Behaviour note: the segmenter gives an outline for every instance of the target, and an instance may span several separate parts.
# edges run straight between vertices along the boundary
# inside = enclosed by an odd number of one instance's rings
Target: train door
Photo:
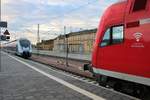
[[[116,71],[120,71],[121,66],[123,68],[122,64],[124,56],[124,50],[120,47],[123,45],[124,33],[124,25],[119,23],[119,24],[114,25],[108,28],[107,28],[105,32],[102,40],[100,44],[99,43],[99,48],[100,48],[98,52],[99,52],[99,56],[98,56],[99,58],[98,61],[99,59],[98,63],[101,68],[105,70],[105,69],[107,70]]]

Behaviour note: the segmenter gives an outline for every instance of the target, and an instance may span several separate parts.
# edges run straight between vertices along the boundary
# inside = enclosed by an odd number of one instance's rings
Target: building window
[[[133,12],[143,10],[145,10],[147,2],[147,0],[135,0],[133,8]]]
[[[124,27],[122,25],[120,26],[114,26],[110,28],[108,28],[104,34],[104,36],[101,43],[100,44],[101,48],[102,47],[114,44],[122,43],[123,41],[123,35],[124,31],[123,33]]]

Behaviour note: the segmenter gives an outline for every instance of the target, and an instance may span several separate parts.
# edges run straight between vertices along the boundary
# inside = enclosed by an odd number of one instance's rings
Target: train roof
[[[124,19],[125,11],[127,5],[127,1],[121,1],[123,2],[119,2],[117,3],[112,5],[108,8],[107,9],[102,17],[101,22],[103,22],[103,24],[106,24],[112,26],[114,24],[119,23],[123,23]]]
[[[26,38],[18,38],[20,39],[16,39],[19,40],[30,40]]]
[[[29,39],[25,38],[20,38],[15,40],[13,40],[5,43],[3,44],[8,44],[18,41],[22,40],[26,40],[31,41]]]

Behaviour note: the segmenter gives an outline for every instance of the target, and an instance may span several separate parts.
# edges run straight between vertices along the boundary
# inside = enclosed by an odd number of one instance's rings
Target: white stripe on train
[[[150,23],[150,18],[145,18],[147,19],[141,19],[140,21],[140,25],[145,24],[146,24]]]
[[[93,69],[95,73],[104,75],[108,76],[112,76],[119,79],[130,81],[133,82],[131,81],[138,83],[150,86],[150,78],[147,78],[133,75],[129,74],[122,73],[118,72],[110,71],[102,69],[98,69],[93,67]]]

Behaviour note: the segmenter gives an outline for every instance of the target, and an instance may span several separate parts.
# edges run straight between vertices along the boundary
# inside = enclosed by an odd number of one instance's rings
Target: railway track
[[[98,85],[100,84],[94,79],[96,78],[93,78],[85,76],[78,74],[77,74],[73,72],[68,71],[56,68],[54,66],[48,65],[47,69],[48,68],[50,68],[52,70],[58,72],[56,73],[60,73],[73,78],[78,80],[89,84],[92,85],[102,88],[106,89],[107,90],[111,91],[115,93],[117,93],[121,95],[128,96],[126,97],[134,98],[134,100],[142,100],[134,96],[124,93],[120,91],[117,91],[107,85],[106,87],[102,86]],[[44,63],[38,62],[42,64]],[[43,64],[46,65],[48,64]]]
[[[134,100],[142,100],[134,96],[126,94],[122,92],[117,91],[107,85],[106,87],[102,86],[99,85],[99,84],[94,78],[86,77],[79,75],[66,71],[62,70],[49,66],[51,70],[52,68],[53,71],[57,71],[55,72],[60,73],[73,78],[78,80],[89,84],[92,85],[105,89],[111,91],[115,93],[119,93],[118,94],[126,96],[130,98],[134,98]]]

